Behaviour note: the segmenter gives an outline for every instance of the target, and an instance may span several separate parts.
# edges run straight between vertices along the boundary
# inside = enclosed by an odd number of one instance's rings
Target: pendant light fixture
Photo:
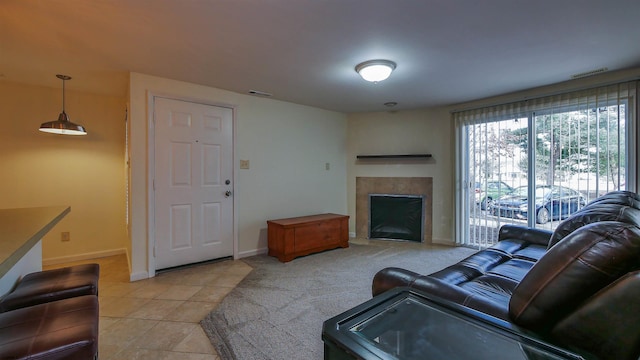
[[[66,75],[61,75],[59,73],[56,77],[62,80],[63,84],[62,99],[62,111],[59,115],[58,120],[42,123],[39,129],[39,131],[50,133],[66,135],[86,135],[87,133],[83,126],[78,124],[72,123],[69,118],[65,111],[65,81],[71,79],[71,77]]]
[[[393,70],[396,68],[396,63],[392,61],[388,60],[381,60],[370,60],[356,65],[355,70],[363,79],[367,81],[376,83],[384,80],[388,78]]]

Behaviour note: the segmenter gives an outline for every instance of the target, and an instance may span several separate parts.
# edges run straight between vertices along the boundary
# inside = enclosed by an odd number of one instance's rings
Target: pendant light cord
[[[72,78],[71,77],[67,75],[57,74],[56,77],[61,80],[62,80],[62,91],[62,114],[64,114],[66,119],[65,105],[65,101],[66,85],[66,80],[70,80]]]
[[[62,101],[62,112],[66,114],[65,111],[65,85],[66,79],[63,78],[62,80],[63,84]]]

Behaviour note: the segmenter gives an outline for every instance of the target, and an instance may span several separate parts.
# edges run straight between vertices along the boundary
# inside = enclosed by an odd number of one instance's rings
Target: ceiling
[[[396,110],[448,105],[569,80],[572,75],[606,67],[610,71],[640,66],[640,0],[485,0],[74,0],[1,0],[0,5],[0,80],[56,87],[62,87],[55,74],[67,74],[74,78],[66,84],[67,89],[126,96],[129,72],[136,72],[244,93],[255,90],[273,94],[272,98],[342,112],[384,111],[386,102],[397,102]],[[355,65],[363,61],[380,58],[396,61],[397,68],[389,79],[376,84],[364,82],[354,70]]]

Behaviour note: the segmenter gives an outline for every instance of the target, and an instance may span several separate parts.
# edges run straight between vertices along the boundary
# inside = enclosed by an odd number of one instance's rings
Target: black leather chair
[[[0,312],[2,312],[52,301],[85,295],[98,295],[99,268],[99,264],[81,264],[67,267],[36,272],[25,275],[16,285],[12,291],[0,299]]]
[[[82,360],[97,359],[98,349],[98,320],[99,312],[97,295],[84,295],[50,302],[0,313],[0,359],[11,359]]]

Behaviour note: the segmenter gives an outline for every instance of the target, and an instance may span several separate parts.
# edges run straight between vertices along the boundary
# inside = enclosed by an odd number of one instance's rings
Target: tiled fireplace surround
[[[359,238],[368,238],[369,210],[368,206],[369,194],[417,195],[423,195],[425,198],[425,211],[424,236],[423,243],[428,244],[432,244],[432,188],[433,178],[429,177],[356,177],[356,236]]]

